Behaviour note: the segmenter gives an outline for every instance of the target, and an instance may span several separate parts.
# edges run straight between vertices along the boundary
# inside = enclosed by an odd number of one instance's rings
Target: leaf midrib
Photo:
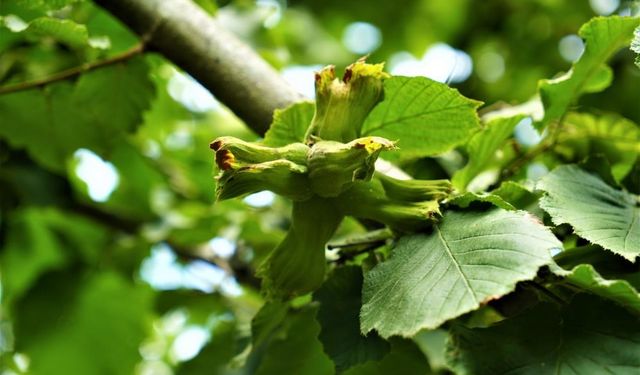
[[[450,248],[441,231],[439,227],[435,225],[435,229],[441,242],[442,242],[447,254],[451,259],[462,279],[468,291],[473,297],[477,306],[480,302],[474,291],[471,287],[467,278],[461,267]]]
[[[402,117],[398,117],[387,121],[382,122],[376,126],[369,129],[365,132],[366,135],[373,134],[371,133],[385,128],[391,125],[398,123],[418,117],[435,114],[435,113],[442,112],[459,108],[472,105],[472,103],[465,103],[457,105],[448,107],[440,108],[434,110],[422,112],[415,114]]]

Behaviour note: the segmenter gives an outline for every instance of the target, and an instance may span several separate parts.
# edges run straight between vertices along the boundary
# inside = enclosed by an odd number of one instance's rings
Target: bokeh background
[[[217,136],[231,135],[248,140],[260,139],[209,92],[163,57],[149,52],[118,66],[101,69],[38,89],[0,95],[0,374],[249,374],[253,371],[247,357],[251,319],[263,303],[254,273],[256,266],[283,236],[288,224],[289,203],[265,191],[240,200],[215,202],[214,162],[207,144]],[[364,54],[372,62],[386,61],[386,70],[395,75],[424,76],[450,84],[466,96],[484,101],[486,109],[526,102],[536,94],[538,81],[567,70],[585,48],[577,33],[581,25],[596,15],[637,13],[638,3],[615,0],[422,0],[370,1],[196,0],[199,5],[254,48],[298,91],[313,100],[313,72],[330,63],[340,70]],[[118,55],[136,44],[138,39],[109,14],[89,1],[0,0],[0,86],[46,77],[63,70]],[[637,93],[640,79],[631,51],[622,51],[610,62],[616,79],[605,93],[586,95],[577,106],[617,112],[639,124],[640,116]],[[433,158],[403,166],[417,177],[447,177],[449,160]],[[528,119],[518,126],[516,133],[524,148],[540,139]],[[357,222],[346,220],[337,235],[364,231]],[[419,344],[426,352],[440,345],[432,335]],[[34,21],[45,17],[65,20],[53,26]],[[432,367],[437,369],[442,359],[431,352]]]

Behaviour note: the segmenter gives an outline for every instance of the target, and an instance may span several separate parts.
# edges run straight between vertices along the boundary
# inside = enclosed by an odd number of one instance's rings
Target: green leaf
[[[434,330],[423,330],[417,333],[413,338],[413,339],[427,357],[431,368],[435,371],[444,371],[446,368],[446,344],[448,337],[448,331],[444,329],[438,329]]]
[[[279,302],[266,302],[252,320],[252,342],[254,350],[266,344],[275,336],[274,334],[280,327],[282,323],[287,316],[288,308],[287,304]]]
[[[631,170],[640,153],[640,127],[631,121],[616,114],[607,114],[600,116],[584,113],[568,113],[559,132],[554,151],[562,155],[566,160],[580,161],[591,155],[599,154],[605,156],[611,166],[611,172],[617,181],[621,181]]]
[[[70,262],[79,258],[88,261],[94,260],[108,237],[108,233],[102,228],[83,218],[51,208],[27,208],[13,213],[11,218],[8,235],[5,245],[0,255],[0,262],[3,266],[1,276],[3,291],[3,299],[7,302],[20,297],[24,293],[46,272],[63,268]]]
[[[473,135],[466,147],[467,153],[469,156],[469,161],[463,169],[459,170],[453,175],[452,182],[455,187],[459,189],[464,190],[472,179],[488,167],[495,158],[496,151],[504,145],[505,140],[511,136],[516,125],[521,121],[524,116],[515,116],[513,117],[498,117],[488,122],[486,128],[479,132]]]
[[[274,113],[274,119],[269,129],[266,133],[263,141],[264,145],[272,147],[282,147],[294,143],[300,142],[304,143],[306,133],[314,114],[314,110],[315,106],[313,102],[306,101],[294,104],[284,109],[277,109]]]
[[[60,171],[64,169],[67,158],[78,148],[95,144],[97,140],[91,135],[90,130],[77,120],[79,116],[77,109],[71,102],[72,88],[67,82],[48,87],[41,91],[27,91],[0,96],[0,115],[3,119],[3,125],[0,129],[0,136],[7,139],[14,147],[26,147],[33,159],[50,169]]]
[[[71,4],[76,3],[83,0],[3,0],[10,4],[14,3],[19,6],[29,9],[42,11],[43,12],[47,11],[56,10]]]
[[[514,181],[504,181],[499,187],[492,191],[490,193],[499,197],[510,204],[519,209],[526,209],[538,202],[538,195],[533,193],[524,186]]]
[[[150,103],[155,93],[155,88],[149,76],[149,67],[146,61],[140,57],[126,62],[97,70],[81,76],[74,90],[73,103],[81,108],[84,115],[83,119],[86,123],[100,131],[100,136],[108,139],[116,134],[132,132],[142,121],[142,114],[150,107]]]
[[[375,332],[365,336],[360,333],[359,322],[359,314],[361,305],[362,271],[360,267],[342,267],[335,270],[319,290],[314,293],[314,299],[320,302],[317,319],[321,326],[319,338],[323,345],[325,351],[335,364],[336,372],[340,373],[356,365],[372,360],[381,360],[389,350],[389,344],[378,336]]]
[[[79,48],[88,46],[89,42],[89,36],[86,26],[76,23],[72,20],[47,17],[41,17],[30,22],[29,26],[25,31],[28,33],[39,36],[49,36],[73,48]]]
[[[473,204],[478,202],[485,203],[489,203],[496,207],[498,207],[507,210],[516,210],[516,208],[512,205],[497,195],[489,193],[479,193],[467,192],[451,199],[449,203],[462,208],[466,208]]]
[[[385,375],[389,374],[400,375],[426,375],[431,373],[428,362],[424,355],[416,344],[409,340],[395,338],[391,340],[391,352],[379,361],[370,361],[364,364],[349,369],[344,375]]]
[[[79,277],[71,272],[64,272],[43,280],[26,297],[18,307],[15,321],[16,327],[16,350],[25,353],[30,359],[29,371],[35,374],[131,374],[141,358],[138,352],[139,346],[148,333],[148,323],[151,301],[150,290],[143,285],[133,285],[127,282],[118,274],[109,272],[94,273],[89,277]],[[55,298],[51,297],[55,290]]]
[[[64,82],[51,85],[42,90],[31,90],[0,96],[0,116],[2,123],[0,130],[0,137],[6,138],[14,147],[25,147],[35,161],[54,171],[64,171],[68,157],[79,148],[88,148],[103,154],[122,141],[122,136],[134,130],[142,121],[142,112],[148,108],[155,89],[148,76],[148,67],[143,59],[139,58],[126,63],[103,68],[83,75],[75,85]]]
[[[228,364],[232,359],[236,353],[236,339],[237,341],[235,326],[234,322],[224,321],[220,321],[213,330],[211,341],[203,347],[196,357],[186,362],[180,364],[176,372],[177,375],[225,374],[228,374]],[[208,316],[212,315],[209,312]]]
[[[538,375],[555,374],[637,374],[640,368],[640,321],[622,308],[593,296],[579,295],[567,306],[560,310],[548,304],[542,304],[521,315],[509,319],[487,328],[468,329],[461,326],[454,326],[449,343],[449,363],[457,374],[534,374]]]
[[[634,52],[639,55],[639,56],[636,57],[635,64],[640,68],[640,26],[635,29],[634,33],[634,37],[631,43],[630,49]]]
[[[578,235],[632,261],[640,254],[640,208],[638,204],[639,198],[627,192],[615,189],[603,182],[600,178],[581,169],[574,165],[559,166],[540,181],[537,188],[548,193],[540,200],[541,207],[550,214],[553,221],[557,225],[565,223],[571,224]]]
[[[584,290],[608,299],[615,301],[628,309],[640,314],[640,293],[628,282],[624,280],[607,280],[600,275],[592,265],[588,264],[582,264],[563,274],[565,281]]]
[[[462,96],[456,89],[450,88],[446,85],[423,77],[393,77],[385,81],[385,100],[375,107],[366,120],[362,131],[363,135],[374,135],[383,137],[393,141],[398,140],[399,154],[400,158],[415,158],[442,153],[466,142],[472,134],[481,128],[476,110],[482,103]]]
[[[423,328],[436,328],[446,321],[473,310],[490,300],[498,298],[515,289],[516,282],[532,279],[540,266],[551,262],[550,249],[563,247],[549,230],[528,214],[495,209],[487,212],[447,212],[430,235],[420,234],[407,236],[400,239],[389,260],[380,264],[365,275],[361,316],[361,330],[366,333],[375,328],[384,338],[393,335],[411,336]]]
[[[150,163],[148,158],[144,155],[132,144],[125,142],[118,142],[111,151],[109,161],[113,163],[117,170],[120,178],[117,188],[110,197],[108,201],[103,203],[101,209],[132,220],[152,220],[158,215],[154,211],[154,201],[150,199],[160,186],[166,186],[166,177],[155,167]]]
[[[0,254],[0,263],[3,267],[1,275],[3,297],[6,301],[10,301],[25,292],[37,279],[44,272],[63,267],[68,262],[68,256],[60,246],[54,234],[48,230],[46,217],[36,210],[25,210],[16,212],[10,221],[8,235],[5,246]]]
[[[640,18],[611,16],[609,17],[596,17],[581,27],[579,34],[585,41],[586,45],[583,53],[568,72],[557,78],[553,79],[540,81],[539,86],[540,93],[545,109],[545,114],[542,122],[543,126],[561,118],[570,106],[582,94],[602,91],[610,84],[612,75],[609,67],[605,65],[606,61],[616,52],[620,49],[626,47],[632,38],[633,30],[640,25]]]
[[[317,338],[321,328],[315,319],[316,309],[307,308],[302,311],[290,312],[284,322],[284,330],[279,337],[274,338],[266,350],[262,361],[256,372],[256,375],[296,374],[315,375],[328,375],[333,374],[333,368],[331,360],[323,353],[322,345]]]

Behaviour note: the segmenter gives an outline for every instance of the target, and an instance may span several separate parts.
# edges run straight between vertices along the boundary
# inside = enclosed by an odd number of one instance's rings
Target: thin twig
[[[259,283],[256,283],[254,278],[249,274],[232,266],[229,261],[215,255],[204,255],[197,247],[189,246],[185,246],[168,239],[165,242],[176,255],[182,259],[194,261],[201,261],[218,267],[224,270],[228,275],[235,276],[240,276],[238,281],[244,281],[251,285],[259,287]],[[73,206],[73,209],[76,213],[105,225],[109,227],[117,229],[129,234],[138,234],[141,228],[144,223],[129,220],[101,210],[97,207],[90,205],[80,203]]]
[[[177,256],[185,260],[194,261],[201,261],[206,263],[217,267],[225,271],[229,275],[234,276],[234,270],[226,259],[220,257],[215,255],[210,255],[208,256],[203,254],[196,248],[181,245],[174,242],[170,240],[166,241],[166,243],[173,251]]]
[[[353,259],[359,255],[369,252],[378,248],[384,243],[379,241],[376,243],[371,243],[370,245],[363,248],[357,251],[349,252],[340,252],[338,258],[329,261],[330,263],[343,264],[347,261]]]
[[[557,141],[558,136],[566,115],[566,111],[556,123],[551,126],[550,127],[549,135],[536,146],[522,156],[515,159],[508,165],[503,170],[500,176],[501,181],[513,176],[521,168],[526,164],[555,146]]]
[[[542,142],[525,154],[518,158],[514,160],[508,166],[504,168],[502,173],[499,180],[504,180],[512,176],[520,170],[523,166],[548,150],[554,146],[551,142]]]
[[[354,247],[362,245],[368,245],[372,244],[383,243],[387,240],[393,237],[393,233],[389,230],[385,228],[382,229],[374,230],[361,235],[355,237],[349,238],[340,242],[336,242],[330,243],[327,246],[328,249],[345,248]]]
[[[356,247],[364,245],[373,245],[384,244],[386,241],[386,239],[371,239],[367,240],[364,240],[360,242],[348,243],[340,243],[328,244],[327,247],[329,250],[338,249],[342,249]]]
[[[4,86],[0,87],[0,95],[12,93],[36,88],[60,81],[65,80],[96,69],[123,62],[143,53],[144,51],[144,43],[139,43],[128,50],[109,58],[88,63],[56,73],[48,77]]]
[[[564,299],[554,293],[543,285],[535,281],[531,280],[525,282],[525,285],[527,285],[537,290],[550,299],[562,305],[566,305],[568,303]]]

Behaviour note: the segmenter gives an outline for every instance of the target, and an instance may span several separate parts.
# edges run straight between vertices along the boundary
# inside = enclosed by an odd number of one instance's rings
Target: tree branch
[[[96,0],[96,3],[108,10],[139,35],[148,35],[148,46],[159,52],[192,76],[210,91],[259,134],[264,134],[272,120],[273,111],[299,101],[302,97],[287,84],[274,69],[249,47],[232,34],[221,27],[216,21],[190,0]]]
[[[214,255],[203,254],[201,250],[196,247],[182,245],[173,241],[170,238],[163,241],[179,258],[189,261],[201,261],[218,267],[222,269],[229,275],[235,277],[238,282],[260,289],[260,280],[255,277],[253,271],[249,265],[231,260],[230,261]],[[128,219],[100,210],[100,208],[92,205],[82,203],[78,203],[69,208],[75,213],[111,228],[116,229],[128,234],[137,235],[142,227],[143,222]]]
[[[59,81],[68,79],[86,72],[99,68],[119,63],[132,58],[140,54],[144,51],[144,43],[140,43],[130,49],[119,54],[103,60],[99,60],[62,71],[45,78],[8,85],[0,87],[0,95],[36,88]]]

